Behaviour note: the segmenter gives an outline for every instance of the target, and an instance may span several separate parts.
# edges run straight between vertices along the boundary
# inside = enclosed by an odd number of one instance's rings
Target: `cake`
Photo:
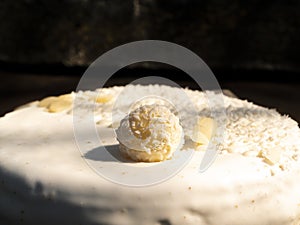
[[[125,87],[102,88],[94,91],[81,91],[56,97],[50,97],[27,104],[0,118],[0,224],[70,224],[131,225],[135,224],[154,225],[300,225],[300,130],[297,123],[286,115],[281,115],[275,110],[259,106],[245,100],[224,96],[223,103],[226,116],[222,141],[218,146],[218,156],[208,169],[199,173],[199,166],[207,147],[212,141],[218,121],[209,109],[205,92],[158,85],[129,85]],[[173,153],[154,161],[165,160],[161,162],[138,162],[143,156],[131,159],[124,157],[116,133],[122,136],[121,124],[129,111],[137,113],[155,108],[155,104],[159,104],[163,113],[158,115],[168,115],[172,119],[168,127],[172,126],[179,135],[172,136],[172,144],[179,146]],[[168,178],[155,183],[142,186],[126,185],[126,178],[132,176],[131,172],[146,167],[150,168],[144,177],[151,179],[151,165],[161,165],[161,174],[182,155],[188,154],[184,165]],[[99,132],[99,143],[89,139],[89,133],[84,131],[85,137],[79,137],[74,126],[75,100],[80,121],[85,121],[87,110],[93,109],[94,129]],[[105,168],[112,170],[123,164],[136,169],[128,171],[115,169],[113,172],[119,180],[112,180],[105,176]],[[102,157],[102,146],[110,147],[118,160],[109,160]],[[188,98],[185,102],[177,93],[183,91]],[[190,114],[190,100],[197,114]],[[149,105],[142,109],[134,105],[138,101],[143,105]],[[85,149],[79,149],[78,137]],[[168,104],[179,110],[178,115]],[[153,97],[146,99],[140,97],[148,95]],[[143,133],[139,132],[135,135],[142,137]],[[132,123],[137,130],[138,123]],[[183,117],[178,116],[183,109]],[[153,99],[154,92],[157,97]]]

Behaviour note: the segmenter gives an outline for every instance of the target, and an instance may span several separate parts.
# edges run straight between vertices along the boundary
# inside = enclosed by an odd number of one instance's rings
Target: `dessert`
[[[179,123],[179,118],[174,115],[166,106],[155,104],[150,105],[144,105],[134,110],[120,122],[120,126],[116,132],[118,141],[120,142],[120,150],[125,155],[136,161],[145,162],[157,162],[172,158],[171,157],[176,149],[180,149],[183,142],[183,133],[181,125]]]
[[[214,163],[203,174],[198,171],[200,163],[205,151],[205,147],[215,134],[215,128],[218,124],[209,109],[204,92],[182,89],[197,109],[197,115],[190,113],[189,101],[183,101],[178,95],[179,88],[155,85],[141,86],[128,85],[126,93],[122,92],[125,87],[104,88],[97,91],[83,91],[33,102],[0,118],[0,221],[4,224],[83,224],[130,225],[134,224],[153,225],[213,225],[217,224],[244,225],[300,225],[300,130],[297,123],[287,116],[283,116],[274,110],[268,109],[243,100],[224,96],[224,104],[227,117],[222,145],[219,146],[219,153]],[[85,161],[97,163],[103,167],[109,167],[124,163],[138,168],[154,164],[167,165],[175,160],[177,156],[165,154],[167,160],[160,162],[148,162],[124,161],[112,162],[99,157],[101,150],[98,143],[91,142],[88,135],[82,138],[88,150],[83,156],[78,150],[73,131],[73,103],[75,98],[81,99],[82,119],[86,118],[83,111],[93,107],[95,128],[101,133],[101,144],[110,148],[111,152],[119,153],[119,143],[113,130],[118,128],[129,112],[139,113],[142,109],[138,107],[134,109],[130,108],[141,96],[155,94],[174,102],[182,116],[178,115],[179,123],[174,112],[165,108],[159,102],[162,112],[176,120],[170,123],[175,126],[177,136],[168,143],[180,146],[176,151],[194,152],[192,158],[181,171],[163,182],[145,187],[130,187],[111,182],[95,173]],[[147,129],[142,128],[142,132],[136,132],[138,140],[148,136]],[[128,171],[117,171],[121,179],[129,176]],[[131,122],[132,130],[141,130],[138,124]],[[122,94],[123,99],[114,111],[115,104]],[[181,146],[179,141],[183,133],[186,142]],[[157,110],[152,101],[147,107]],[[196,145],[189,145],[190,140]],[[129,122],[130,117],[123,121]],[[128,145],[126,151],[132,148]]]

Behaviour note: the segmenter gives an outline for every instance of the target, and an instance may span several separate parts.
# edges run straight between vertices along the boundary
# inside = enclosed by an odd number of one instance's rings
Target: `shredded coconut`
[[[222,103],[215,102],[216,106],[220,106],[220,110],[225,110],[226,118],[218,119],[218,109],[213,110],[209,108],[209,102],[207,96],[213,101],[214,92],[210,91],[203,92],[166,86],[156,85],[129,85],[124,87],[101,88],[95,91],[80,91],[76,93],[76,101],[80,102],[79,106],[83,111],[84,117],[84,110],[94,110],[95,121],[98,125],[118,127],[122,118],[128,114],[132,105],[144,96],[151,95],[155,95],[165,99],[173,104],[178,112],[182,112],[179,116],[185,135],[189,136],[198,117],[213,117],[218,123],[218,125],[223,124],[225,129],[222,134],[222,144],[220,147],[220,154],[225,154],[238,153],[246,157],[257,157],[267,164],[271,168],[273,173],[284,170],[287,170],[294,165],[299,164],[300,154],[300,130],[296,121],[285,115],[281,115],[275,110],[262,107],[254,104],[245,100],[224,96]],[[214,115],[211,114],[215,111]]]

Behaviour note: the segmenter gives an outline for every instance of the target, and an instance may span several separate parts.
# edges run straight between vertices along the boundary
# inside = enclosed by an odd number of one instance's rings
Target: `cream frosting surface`
[[[216,160],[206,172],[199,173],[198,168],[204,153],[200,150],[195,152],[191,160],[178,174],[166,181],[152,186],[136,188],[128,187],[113,183],[96,174],[87,164],[88,155],[82,156],[78,150],[73,132],[72,110],[68,109],[59,112],[51,113],[34,102],[20,109],[5,115],[0,121],[0,219],[9,224],[60,224],[64,223],[81,224],[131,224],[160,225],[170,224],[175,225],[189,224],[210,225],[222,224],[239,225],[300,225],[300,146],[300,132],[297,123],[287,116],[282,116],[274,110],[267,109],[239,99],[224,97],[227,118],[223,144]],[[153,85],[155,86],[130,86],[127,93],[131,98],[121,104],[113,120],[112,113],[117,96],[122,92],[123,87],[117,87],[101,90],[101,94],[111,96],[104,101],[99,101],[95,110],[95,122],[97,130],[106,137],[102,139],[104,145],[115,147],[118,143],[110,128],[119,122],[139,93],[154,92],[176,100],[177,88]],[[199,116],[210,116],[204,93],[185,89],[185,93],[195,105]],[[92,104],[98,93],[90,91],[77,93],[78,97],[83,99],[83,109]],[[182,124],[188,139],[193,123],[187,122]],[[91,149],[97,147],[87,139],[85,144]],[[104,161],[100,165],[109,167],[112,162]],[[126,171],[119,171],[120,176],[126,176]],[[183,101],[180,107],[188,108]],[[277,152],[272,149],[279,149],[279,158]],[[192,117],[186,111],[187,118]],[[187,147],[186,151],[194,151]]]

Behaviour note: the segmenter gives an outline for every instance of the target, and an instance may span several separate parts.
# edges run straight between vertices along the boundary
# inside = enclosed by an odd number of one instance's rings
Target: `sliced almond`
[[[281,150],[279,149],[268,149],[270,150],[261,151],[259,152],[258,157],[263,158],[266,163],[270,165],[273,165],[279,162],[281,154]]]
[[[58,98],[56,97],[48,97],[46,98],[45,98],[39,102],[38,106],[41,107],[43,107],[48,108],[52,102],[53,102]]]
[[[98,103],[106,103],[112,100],[113,96],[114,95],[106,94],[100,94],[96,97],[95,101]]]
[[[209,141],[213,135],[215,131],[217,126],[215,121],[211,118],[207,117],[201,117],[199,118],[198,119],[196,125],[195,125],[193,130],[193,134],[191,138],[193,141],[199,144],[208,144]]]
[[[48,97],[39,102],[38,106],[41,107],[45,107],[48,111],[53,113],[58,112],[60,112],[68,109],[71,108],[72,104],[72,98],[71,94],[66,94],[56,97]]]
[[[70,108],[72,104],[72,102],[67,100],[59,100],[52,102],[48,108],[49,112],[60,112],[66,110]]]

